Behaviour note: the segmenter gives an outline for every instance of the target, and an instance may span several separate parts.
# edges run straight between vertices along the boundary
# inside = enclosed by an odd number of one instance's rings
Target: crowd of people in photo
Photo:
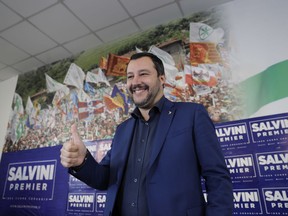
[[[117,125],[129,117],[129,113],[134,109],[133,103],[128,103],[129,111],[127,115],[121,108],[117,108],[110,110],[105,107],[103,113],[95,114],[87,119],[78,120],[76,117],[67,121],[67,116],[63,117],[63,113],[59,110],[56,112],[55,119],[55,123],[53,127],[44,127],[30,128],[26,126],[25,132],[21,138],[17,142],[13,143],[8,133],[6,137],[6,141],[4,147],[3,152],[17,151],[45,147],[49,147],[61,144],[70,139],[70,126],[74,121],[78,121],[78,130],[80,131],[81,135],[84,140],[91,140],[112,139]],[[213,122],[216,123],[224,122],[238,119],[241,114],[241,110],[239,105],[239,101],[233,92],[232,84],[227,80],[219,80],[217,85],[211,88],[210,93],[206,94],[198,95],[190,88],[184,88],[181,92],[182,96],[167,95],[165,96],[171,100],[178,101],[188,101],[203,104],[207,110]],[[125,83],[118,83],[119,88],[124,92],[125,90]],[[99,95],[94,97],[99,97]]]
[[[70,137],[70,127],[72,123],[76,121],[81,135],[83,139],[88,141],[91,140],[112,139],[114,134],[116,125],[125,120],[128,116],[119,108],[114,109],[110,110],[104,107],[103,112],[98,114],[93,114],[86,118],[79,121],[78,114],[78,110],[74,112],[74,116],[68,115],[68,113],[63,113],[63,103],[60,102],[61,106],[55,106],[56,112],[55,116],[50,116],[50,118],[54,118],[53,120],[54,124],[47,126],[47,119],[43,121],[42,117],[38,116],[39,122],[41,118],[41,123],[38,123],[37,126],[29,127],[25,124],[25,130],[23,134],[20,139],[15,142],[12,141],[12,136],[11,134],[12,130],[7,130],[6,140],[4,145],[3,152],[17,151],[22,150],[45,147],[49,147],[61,144],[67,141]],[[69,96],[62,100],[66,103],[66,111],[69,112],[68,108],[72,104]],[[101,96],[96,94],[96,95],[90,97],[92,100]],[[108,90],[102,90],[97,92],[104,92]],[[130,104],[130,109],[133,109],[131,105]],[[36,119],[37,122],[37,116]]]
[[[59,145],[70,139],[70,125],[76,121],[83,140],[91,140],[112,139],[117,125],[129,117],[134,108],[133,103],[129,99],[126,88],[126,79],[116,81],[115,77],[108,77],[111,87],[104,83],[92,83],[89,89],[82,89],[89,96],[89,100],[102,100],[103,104],[103,110],[99,113],[90,113],[88,117],[79,119],[80,108],[75,100],[75,93],[77,89],[69,87],[70,91],[69,95],[62,98],[56,103],[54,101],[47,105],[54,110],[54,115],[47,113],[45,118],[35,116],[35,119],[40,118],[42,122],[36,127],[29,127],[24,124],[25,130],[21,137],[15,141],[11,133],[11,128],[7,130],[6,141],[4,145],[3,152],[15,151]],[[218,123],[240,119],[242,114],[239,98],[237,98],[237,94],[234,92],[236,84],[230,81],[231,70],[226,65],[222,66],[222,76],[217,77],[217,84],[212,86],[198,85],[190,85],[186,81],[175,87],[169,83],[165,84],[164,92],[165,96],[171,101],[192,102],[203,104],[207,110],[209,115],[214,123]],[[123,109],[124,105],[121,108],[118,106],[110,108],[104,103],[103,96],[111,94],[115,85],[125,96],[122,101],[128,106],[129,111]],[[189,64],[189,53],[185,55],[184,63]],[[46,117],[50,118],[50,124],[47,123]]]

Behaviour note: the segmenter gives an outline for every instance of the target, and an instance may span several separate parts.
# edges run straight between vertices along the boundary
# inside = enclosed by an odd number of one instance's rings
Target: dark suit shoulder
[[[196,109],[194,110],[201,109],[205,109],[203,105],[201,104],[200,104],[193,102],[172,102],[175,106],[177,108],[183,108]]]
[[[132,117],[129,117],[129,118],[120,123],[117,127],[117,128],[121,128],[125,127],[130,124],[134,122],[136,120]]]

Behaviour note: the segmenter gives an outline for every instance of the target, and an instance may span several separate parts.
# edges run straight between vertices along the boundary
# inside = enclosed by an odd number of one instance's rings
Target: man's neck
[[[151,108],[149,109],[145,109],[139,108],[139,110],[142,116],[145,121],[148,121],[150,117],[149,114],[149,110],[150,112]]]
[[[154,102],[153,106],[150,106],[152,107],[146,109],[144,108],[140,108],[138,107],[139,110],[141,114],[145,121],[148,121],[150,117],[149,114],[150,110],[156,105],[154,104],[157,104],[163,96],[163,94],[159,95],[158,96]]]

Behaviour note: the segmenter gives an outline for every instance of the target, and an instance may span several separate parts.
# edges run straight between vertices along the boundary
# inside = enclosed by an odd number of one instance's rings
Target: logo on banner
[[[260,153],[256,153],[258,167],[259,171],[259,175],[262,177],[273,176],[287,176],[288,166],[288,151],[281,151],[277,152],[270,152]]]
[[[17,198],[33,200],[51,200],[53,199],[55,179],[55,174],[57,162],[56,160],[48,160],[44,161],[35,161],[27,162],[11,163],[8,165],[7,176],[5,183],[3,198]]]
[[[68,195],[68,199],[67,210],[70,211],[76,211],[89,212],[93,212],[95,208],[95,193],[69,193]]]
[[[88,186],[86,184],[75,177],[71,175],[69,175],[69,183],[70,187],[81,189],[82,188],[87,188]]]
[[[251,130],[253,142],[264,142],[269,141],[269,139],[273,140],[277,139],[279,140],[283,139],[287,139],[288,135],[288,117],[283,117],[275,118],[270,118],[254,121],[249,122]]]
[[[239,213],[248,214],[262,214],[263,211],[262,208],[260,200],[259,191],[258,189],[234,189],[233,195],[234,209],[235,210]]]
[[[211,27],[207,25],[202,25],[201,27],[200,25],[199,32],[199,37],[201,40],[205,40],[206,39],[213,33],[214,29]]]
[[[106,201],[106,195],[107,193],[100,192],[96,192],[96,212],[101,212],[99,213],[104,212],[105,205]]]
[[[237,124],[233,124],[229,125],[219,126],[216,125],[216,132],[218,139],[221,144],[222,147],[225,147],[225,144],[231,146],[236,146],[250,143],[247,131],[247,127],[246,123],[239,123]]]
[[[268,214],[274,214],[283,215],[286,211],[286,215],[287,215],[288,207],[288,187],[280,187],[278,188],[262,188],[264,199],[265,207],[267,215]]]
[[[225,160],[227,167],[228,168],[232,178],[244,178],[242,179],[247,178],[256,177],[255,167],[252,154],[250,154],[246,155],[228,156],[225,157]]]

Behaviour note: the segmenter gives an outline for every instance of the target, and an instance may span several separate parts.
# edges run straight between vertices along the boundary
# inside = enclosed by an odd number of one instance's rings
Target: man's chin
[[[139,95],[141,94],[136,95],[138,94],[133,94],[133,99],[134,103],[140,103],[140,104],[144,102],[146,99],[147,95],[145,94],[146,95],[143,94]]]
[[[135,100],[133,100],[134,104],[138,107],[140,107],[144,104],[143,101]]]
[[[146,106],[146,101],[144,100],[134,100],[134,103],[137,107],[142,108]]]

